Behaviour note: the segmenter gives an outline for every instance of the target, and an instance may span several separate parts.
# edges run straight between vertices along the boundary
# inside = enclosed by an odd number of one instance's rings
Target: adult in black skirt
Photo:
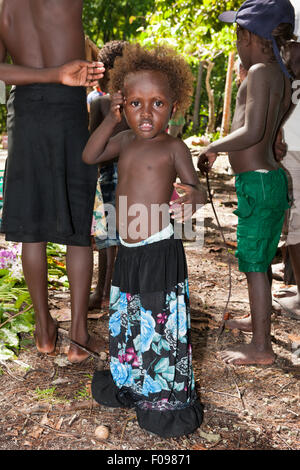
[[[1,230],[9,241],[22,242],[22,258],[24,275],[34,306],[36,318],[36,346],[40,352],[51,353],[55,350],[57,327],[49,312],[48,304],[46,244],[52,242],[67,245],[67,270],[70,283],[72,316],[70,339],[96,352],[101,346],[101,341],[89,336],[87,328],[87,316],[93,259],[90,238],[90,233],[97,173],[96,166],[90,167],[82,162],[81,155],[88,137],[88,125],[85,89],[81,86],[94,85],[103,74],[98,65],[85,63],[85,43],[82,22],[83,0],[23,0],[21,9],[19,0],[2,0],[0,10],[0,79],[13,86],[8,103],[8,157],[6,163],[4,183],[4,203]],[[72,344],[68,354],[69,361],[79,362],[86,358],[87,353]],[[13,65],[3,63],[7,53],[12,57]]]

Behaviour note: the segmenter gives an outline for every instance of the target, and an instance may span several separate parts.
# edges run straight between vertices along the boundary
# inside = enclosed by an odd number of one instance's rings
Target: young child
[[[92,164],[110,160],[119,154],[116,200],[116,220],[121,243],[116,259],[110,299],[110,371],[99,371],[94,374],[92,388],[93,397],[102,405],[135,407],[139,424],[143,428],[164,437],[175,437],[193,432],[202,422],[202,406],[196,394],[192,366],[190,335],[189,297],[186,260],[181,240],[175,239],[169,217],[169,204],[177,174],[183,184],[178,185],[186,192],[176,203],[205,204],[207,194],[202,190],[188,149],[182,141],[167,134],[166,129],[170,118],[176,111],[183,112],[189,104],[192,91],[192,76],[188,65],[174,50],[163,47],[147,50],[138,45],[125,46],[122,58],[117,58],[110,74],[112,96],[111,110],[101,125],[91,136],[83,153],[83,161]],[[121,119],[122,108],[130,129],[110,138],[116,125]],[[160,217],[155,217],[155,209],[159,206],[161,210]],[[137,224],[135,211],[139,211],[141,215]]]
[[[226,22],[237,22],[237,47],[240,58],[248,74],[239,89],[231,134],[209,145],[205,153],[200,156],[198,165],[204,172],[211,168],[219,152],[228,152],[231,165],[236,176],[236,188],[238,200],[238,224],[237,233],[238,245],[236,254],[239,264],[239,269],[247,276],[251,314],[250,318],[226,321],[227,327],[253,332],[251,343],[243,345],[234,350],[223,351],[222,356],[226,363],[241,364],[272,364],[274,360],[270,333],[272,301],[268,270],[275,255],[283,224],[286,209],[289,207],[286,176],[275,160],[273,147],[278,129],[291,104],[291,90],[290,75],[280,57],[279,48],[293,38],[294,20],[294,10],[289,0],[246,0],[237,12],[225,12],[219,18]]]

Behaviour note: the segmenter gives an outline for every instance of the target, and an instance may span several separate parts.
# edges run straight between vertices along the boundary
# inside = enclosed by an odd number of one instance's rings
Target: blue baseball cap
[[[226,11],[219,16],[220,20],[227,23],[237,23],[242,27],[255,34],[268,40],[272,40],[273,48],[276,58],[284,73],[292,79],[283,62],[275,39],[271,32],[281,23],[287,23],[291,24],[294,31],[295,25],[295,11],[293,6],[289,0],[246,0],[242,5],[238,11]]]

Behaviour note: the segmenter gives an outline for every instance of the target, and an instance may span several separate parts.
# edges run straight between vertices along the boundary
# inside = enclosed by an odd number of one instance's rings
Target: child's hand
[[[174,188],[183,190],[185,194],[177,199],[170,202],[170,212],[174,214],[170,216],[178,222],[184,222],[192,217],[198,208],[197,205],[202,205],[206,204],[207,200],[207,194],[205,190],[199,186],[195,186],[181,183],[174,183]]]
[[[120,122],[122,118],[121,111],[122,113],[122,108],[124,103],[124,99],[123,95],[121,91],[119,91],[111,96],[111,104],[110,113],[113,118],[116,122]]]
[[[102,62],[90,62],[82,60],[75,60],[65,64],[58,68],[59,72],[59,82],[65,85],[72,86],[87,86],[91,87],[97,85],[98,85],[98,80],[102,78],[105,70]]]
[[[208,173],[211,169],[216,159],[218,154],[213,152],[209,152],[207,148],[205,151],[201,153],[199,157],[197,166],[200,171],[204,174],[204,173]]]

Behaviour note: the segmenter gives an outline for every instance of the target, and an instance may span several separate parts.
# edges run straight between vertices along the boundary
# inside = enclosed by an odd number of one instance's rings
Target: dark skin
[[[116,246],[111,246],[104,249],[99,250],[98,259],[98,275],[97,284],[94,292],[90,295],[89,306],[90,309],[105,307],[109,305],[110,288],[114,264],[117,248]],[[99,97],[91,103],[90,114],[90,132],[92,133],[100,124],[110,112],[111,102],[110,95],[105,95]],[[128,125],[124,116],[122,116],[121,122],[117,124],[114,130],[113,135],[128,129]],[[105,91],[105,88],[102,84],[103,80],[100,81],[101,89]]]
[[[200,188],[198,177],[193,165],[189,151],[183,142],[168,135],[165,131],[172,112],[176,110],[176,103],[172,100],[170,87],[164,74],[157,71],[140,71],[126,75],[123,93],[119,92],[112,96],[111,110],[103,122],[90,138],[83,152],[83,159],[86,163],[93,164],[111,160],[119,154],[118,173],[119,177],[116,195],[116,205],[117,227],[121,237],[128,243],[136,243],[163,229],[168,223],[164,217],[155,218],[151,216],[151,207],[155,204],[164,205],[164,216],[168,215],[169,209],[169,203],[173,189],[176,176],[184,183],[186,194],[180,199],[180,203],[189,202],[194,205],[206,203],[206,192]],[[122,132],[111,138],[114,128],[121,119],[120,108],[123,108],[130,130]],[[137,215],[131,215],[130,211],[137,202],[143,209],[139,229],[130,231],[130,226],[134,226]],[[126,196],[127,212],[122,205],[121,196]]]
[[[279,168],[274,156],[274,144],[279,126],[290,107],[291,99],[291,86],[289,81],[282,73],[277,63],[271,61],[269,56],[263,52],[257,37],[245,30],[238,32],[237,47],[243,65],[248,71],[248,76],[243,82],[238,93],[235,113],[232,126],[232,134],[209,145],[205,152],[199,158],[198,166],[203,171],[210,170],[219,152],[228,152],[231,165],[236,174],[260,169],[273,170]],[[271,323],[271,309],[272,305],[271,288],[268,273],[248,272],[246,274],[249,294],[251,317],[246,319],[227,321],[225,326],[253,332],[251,343],[243,345],[235,349],[223,351],[221,355],[224,361],[228,363],[244,365],[251,364],[273,364],[275,357],[271,343],[270,329]]]
[[[0,6],[0,79],[8,84],[23,85],[34,83],[61,83],[72,86],[93,85],[103,76],[103,68],[101,63],[91,64],[85,61],[85,44],[81,17],[83,0],[9,0],[1,0]],[[22,243],[22,260],[25,279],[33,302],[36,318],[36,327],[35,338],[38,351],[48,354],[54,352],[57,334],[57,327],[49,312],[48,297],[46,243]],[[87,315],[93,263],[93,255],[91,247],[68,246],[66,259],[71,295],[72,324],[70,330],[70,338],[88,349],[99,352],[104,342],[89,336],[87,328]],[[71,345],[68,354],[68,359],[72,362],[80,362],[89,355],[76,346]],[[12,57],[13,65],[3,63],[8,53]]]
[[[288,249],[291,261],[298,292],[294,295],[283,297],[280,300],[281,305],[288,311],[292,313],[295,318],[300,319],[300,243],[292,245],[288,245]],[[300,44],[295,42],[291,41],[285,51],[284,59],[290,61],[290,66],[297,81],[300,79]],[[282,141],[282,131],[277,139],[281,146],[285,145]],[[287,118],[289,118],[296,104],[293,104]],[[281,161],[285,154],[281,154],[283,155],[278,155],[278,161]]]

